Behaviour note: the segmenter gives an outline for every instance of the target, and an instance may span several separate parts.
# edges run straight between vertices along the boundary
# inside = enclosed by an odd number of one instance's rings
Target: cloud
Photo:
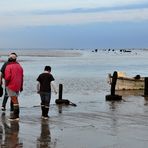
[[[0,20],[5,20],[0,23],[0,27],[13,27],[18,26],[16,27],[35,26],[40,26],[57,25],[61,25],[70,24],[68,25],[76,24],[93,23],[100,22],[104,22],[123,21],[147,21],[148,19],[148,8],[146,8],[144,9],[125,10],[119,11],[121,10],[113,11],[102,12],[86,13],[71,13],[61,14],[43,15],[25,15],[21,16],[21,15],[0,16]]]
[[[4,12],[22,11],[26,11],[43,10],[68,10],[78,8],[93,8],[110,7],[114,7],[137,4],[144,4],[148,3],[147,0],[111,0],[102,0],[104,1],[98,0],[62,0],[63,1],[55,0],[20,0],[3,0],[5,1],[0,1],[0,5],[1,7],[0,12],[6,13]]]
[[[76,1],[70,0],[64,0],[59,2],[59,0],[49,1],[51,0],[41,0],[43,1],[37,0],[16,0],[10,1],[11,0],[7,0],[3,1],[0,1],[1,8],[0,11],[0,20],[2,20],[0,24],[1,29],[6,28],[19,27],[34,26],[38,26],[61,25],[65,25],[92,23],[104,22],[123,21],[147,21],[148,19],[148,5],[147,0],[109,0],[111,1],[106,0],[102,1],[96,0],[74,0]],[[7,8],[6,6],[7,3]],[[9,5],[8,4],[9,1]]]

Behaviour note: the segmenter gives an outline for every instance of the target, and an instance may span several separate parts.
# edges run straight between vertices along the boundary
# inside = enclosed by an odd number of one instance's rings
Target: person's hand
[[[57,91],[54,91],[55,95],[59,94],[57,92]]]
[[[23,90],[23,87],[21,87],[20,92],[24,91]]]

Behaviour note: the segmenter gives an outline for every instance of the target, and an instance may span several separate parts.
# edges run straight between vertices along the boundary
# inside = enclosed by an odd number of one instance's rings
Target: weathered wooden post
[[[106,99],[107,101],[111,101],[115,100],[118,101],[122,99],[122,97],[123,96],[115,95],[115,91],[116,83],[118,75],[116,71],[114,71],[111,84],[111,95],[106,95]]]
[[[63,84],[59,84],[59,93],[58,97],[59,95],[58,99],[61,100],[62,100],[63,88]]]
[[[144,96],[148,96],[148,77],[145,77],[144,84]]]
[[[62,99],[63,91],[63,84],[59,84],[59,94],[58,92],[59,96],[58,94],[58,99],[55,100],[56,105],[57,104],[61,104],[68,105],[76,106],[77,105],[73,103],[67,99]]]
[[[115,95],[115,88],[118,75],[116,71],[113,73],[113,74],[111,86],[111,95]]]

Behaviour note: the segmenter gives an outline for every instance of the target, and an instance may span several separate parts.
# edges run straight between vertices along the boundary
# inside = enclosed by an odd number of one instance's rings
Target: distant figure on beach
[[[11,64],[9,63],[12,62],[8,57],[8,61],[5,62],[2,66],[0,72],[0,82],[2,86],[2,78],[4,78],[5,74],[5,69],[7,64]],[[6,110],[6,104],[9,97],[7,93],[7,92],[5,87],[5,92],[2,104],[1,110],[4,111]],[[13,111],[13,104],[11,100],[10,103],[10,111]],[[12,53],[9,55],[14,54],[16,53]]]
[[[51,67],[49,66],[45,66],[44,71],[44,72],[39,75],[37,79],[38,83],[37,84],[37,91],[40,95],[41,100],[41,104],[42,118],[44,119],[48,119],[49,117],[48,115],[50,103],[51,97],[51,87],[52,87],[56,95],[57,93],[57,91],[54,81],[55,80],[52,74],[51,73]]]
[[[13,104],[13,113],[11,117],[10,116],[10,120],[19,120],[19,103],[18,98],[19,92],[23,91],[23,69],[21,65],[16,61],[17,57],[17,54],[15,53],[11,53],[9,56],[8,62],[9,61],[6,65],[4,72],[4,77],[6,90],[8,94],[9,98],[10,97]]]

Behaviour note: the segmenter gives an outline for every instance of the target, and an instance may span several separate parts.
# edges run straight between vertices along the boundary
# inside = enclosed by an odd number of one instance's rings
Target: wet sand
[[[147,131],[148,127],[148,100],[140,96],[123,96],[124,100],[117,102],[111,102],[105,101],[105,96],[101,94],[98,94],[98,98],[103,97],[104,101],[80,102],[77,103],[77,107],[69,106],[58,106],[54,104],[50,106],[50,117],[47,121],[40,118],[40,107],[35,107],[21,108],[20,121],[18,122],[8,122],[9,111],[6,111],[6,113],[1,113],[0,130],[0,135],[1,147],[10,147],[12,146],[17,147],[33,148],[31,147],[44,148],[48,147],[55,148],[76,148],[74,147],[83,148],[126,148],[146,148],[148,143],[148,135]]]
[[[147,148],[148,142],[148,98],[143,97],[143,91],[120,91],[115,93],[122,95],[123,100],[118,102],[105,101],[105,96],[110,93],[110,89],[106,82],[106,77],[108,72],[112,72],[115,68],[116,60],[120,59],[121,63],[118,62],[119,67],[127,69],[129,73],[133,73],[137,66],[140,73],[141,67],[147,63],[147,60],[142,61],[144,64],[139,62],[135,67],[129,68],[125,62],[123,65],[124,58],[129,58],[135,65],[137,58],[130,55],[112,57],[112,56],[103,57],[102,55],[98,54],[99,55],[79,56],[74,56],[74,58],[68,56],[63,58],[34,57],[21,57],[23,60],[22,64],[25,71],[25,77],[24,90],[20,96],[20,122],[9,122],[8,119],[10,114],[9,107],[9,102],[7,105],[7,109],[5,113],[1,112],[0,123],[0,143],[2,148],[8,147],[41,148],[112,148]],[[48,61],[52,65],[54,74],[58,84],[60,83],[64,84],[63,98],[68,99],[77,105],[76,107],[72,106],[57,106],[54,101],[58,97],[53,94],[49,114],[50,117],[48,121],[41,119],[40,99],[35,89],[36,84],[35,81],[38,74],[42,71],[43,67]],[[144,59],[143,56],[138,56],[138,58]],[[113,62],[107,67],[109,61]],[[145,74],[148,72],[144,69]],[[1,98],[0,103],[3,102]],[[147,54],[145,58],[147,59]]]

